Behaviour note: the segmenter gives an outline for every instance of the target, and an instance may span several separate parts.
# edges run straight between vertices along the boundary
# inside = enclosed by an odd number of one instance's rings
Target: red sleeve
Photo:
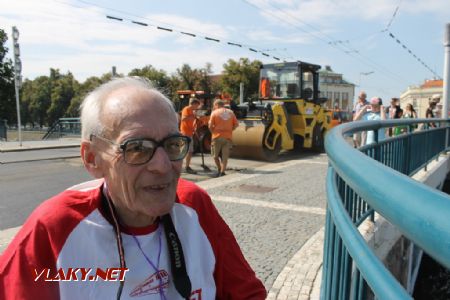
[[[178,196],[180,203],[184,204],[196,210],[198,214],[200,223],[212,246],[216,259],[216,263],[214,275],[217,290],[216,299],[220,300],[225,299],[231,299],[235,300],[246,299],[254,299],[252,300],[266,299],[267,294],[264,286],[250,266],[244,257],[240,248],[232,232],[220,215],[210,198],[208,194],[193,183],[180,179],[178,190]]]
[[[43,280],[35,281],[35,271],[40,272],[45,269],[50,269],[52,274],[56,274],[56,258],[55,254],[52,250],[51,243],[45,227],[42,223],[31,224],[29,221],[19,232],[13,241],[0,258],[0,299],[59,299],[59,289],[58,282],[47,282]]]
[[[0,299],[59,299],[59,287],[58,282],[45,281],[43,276],[35,282],[36,274],[50,268],[49,276],[54,276],[56,272],[56,263],[58,255],[70,233],[83,218],[95,208],[94,199],[99,199],[100,189],[91,191],[82,193],[73,191],[67,191],[41,204],[30,216],[0,258]]]

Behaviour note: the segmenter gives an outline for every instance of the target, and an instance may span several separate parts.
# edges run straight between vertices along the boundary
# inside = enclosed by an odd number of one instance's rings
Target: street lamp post
[[[16,99],[17,121],[19,145],[22,146],[21,122],[20,110],[19,91],[20,87],[22,84],[22,80],[21,76],[22,66],[20,58],[20,47],[18,42],[19,36],[19,32],[17,28],[13,25],[12,30],[13,45],[14,53],[14,69],[15,89]]]

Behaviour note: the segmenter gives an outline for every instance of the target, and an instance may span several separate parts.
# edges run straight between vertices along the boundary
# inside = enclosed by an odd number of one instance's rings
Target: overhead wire
[[[389,77],[399,80],[404,81],[405,84],[407,84],[405,80],[399,75],[394,73],[387,68],[378,63],[371,59],[361,54],[359,50],[352,48],[348,46],[343,43],[329,43],[336,40],[335,39],[314,26],[297,18],[297,17],[287,12],[276,6],[271,4],[267,4],[272,10],[265,9],[247,0],[241,0],[244,2],[264,12],[265,13],[270,15],[293,27],[314,37],[328,45],[354,58],[367,65],[369,65],[373,68],[377,69],[382,74],[390,75]],[[290,18],[295,20],[299,23],[303,24],[308,27],[313,29],[317,32],[312,32],[305,29],[292,22],[288,21],[288,18],[283,18],[273,12],[273,10],[279,11]]]
[[[203,34],[194,33],[195,31],[186,28],[182,29],[175,28],[176,26],[163,22],[158,22],[150,19],[126,12],[112,8],[99,5],[88,1],[82,0],[76,0],[79,2],[84,4],[100,8],[106,10],[112,11],[121,15],[129,16],[132,18],[121,16],[116,16],[109,14],[106,15],[107,18],[111,20],[123,22],[124,21],[129,21],[133,24],[148,27],[153,27],[159,30],[178,33],[183,35],[188,36],[195,38],[202,38],[207,41],[219,43],[223,43],[227,45],[242,48],[247,48],[250,52],[258,53],[263,56],[271,58],[277,61],[283,60],[277,56],[273,56],[261,50],[256,47],[242,43],[225,39],[214,37],[208,34]],[[143,22],[135,20],[134,18],[151,21],[152,23]],[[155,25],[159,23],[166,26]]]
[[[400,4],[402,0],[400,0],[399,4],[396,8],[389,22],[383,32],[386,32],[389,36],[391,38],[398,44],[406,51],[411,55],[422,65],[427,69],[437,78],[441,79],[442,78],[419,57],[411,50],[396,36],[389,30],[396,16],[400,6]]]

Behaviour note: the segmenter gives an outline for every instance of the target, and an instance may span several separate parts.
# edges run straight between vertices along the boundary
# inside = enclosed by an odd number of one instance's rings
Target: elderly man
[[[384,108],[382,105],[382,99],[378,97],[373,97],[370,101],[370,105],[367,105],[362,108],[359,113],[355,116],[355,120],[363,120],[367,121],[374,120],[386,120],[386,113]],[[375,142],[375,131],[368,131],[365,144],[370,144]],[[378,141],[384,140],[385,136],[385,131],[383,127],[378,130]]]
[[[104,84],[87,96],[82,105],[82,133],[81,156],[87,171],[101,182],[98,186],[66,191],[46,201],[34,211],[0,259],[0,299],[135,299],[140,296],[149,299],[265,299],[266,291],[245,259],[232,233],[219,214],[208,195],[194,184],[179,178],[183,160],[189,149],[190,139],[178,132],[177,116],[170,101],[144,81],[133,78],[121,78]]]
[[[357,115],[360,112],[364,106],[368,105],[368,101],[366,100],[367,96],[366,92],[362,91],[361,91],[358,97],[358,100],[353,109],[353,119],[354,121]],[[353,139],[354,147],[357,148],[364,145],[364,142],[366,138],[366,132],[359,132],[353,134]]]

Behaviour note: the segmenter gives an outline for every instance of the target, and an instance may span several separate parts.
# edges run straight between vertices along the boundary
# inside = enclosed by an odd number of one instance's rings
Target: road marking
[[[212,195],[211,197],[214,201],[225,202],[229,203],[250,205],[252,206],[268,208],[283,210],[293,211],[321,215],[326,215],[326,210],[322,208],[306,206],[302,206],[293,204],[289,204],[278,202],[266,201],[251,199],[233,197],[216,195]]]
[[[264,175],[264,172],[268,172],[275,171],[289,167],[304,164],[313,164],[328,165],[328,161],[322,161],[315,159],[303,159],[299,160],[294,160],[278,163],[270,164],[250,170],[250,172],[257,172],[253,174],[237,173],[231,174],[224,177],[214,178],[210,180],[201,181],[196,183],[198,185],[202,188],[208,191],[208,190],[216,188],[223,186],[230,185],[236,182],[253,178]]]

